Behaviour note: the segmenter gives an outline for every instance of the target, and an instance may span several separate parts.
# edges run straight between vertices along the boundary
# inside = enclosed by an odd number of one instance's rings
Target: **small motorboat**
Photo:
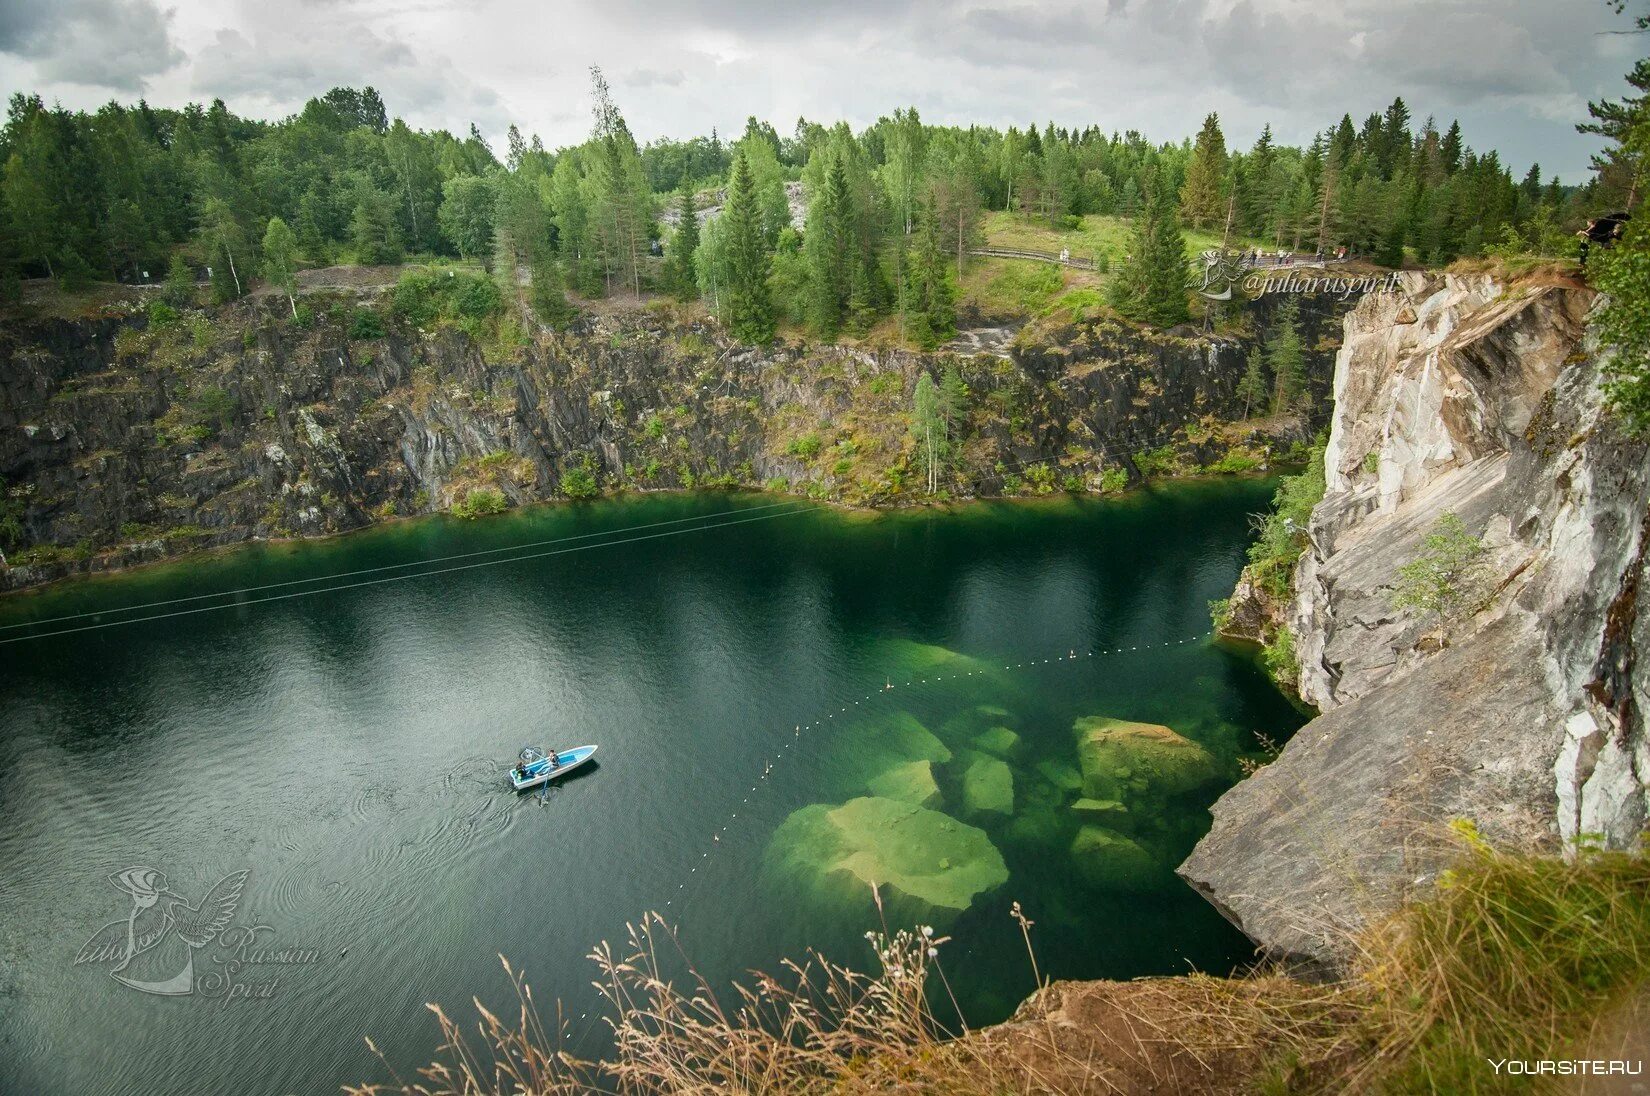
[[[509,770],[508,777],[515,790],[520,791],[539,786],[562,776],[589,761],[597,750],[596,745],[586,745],[547,754],[534,746],[524,747],[520,752],[518,765]]]

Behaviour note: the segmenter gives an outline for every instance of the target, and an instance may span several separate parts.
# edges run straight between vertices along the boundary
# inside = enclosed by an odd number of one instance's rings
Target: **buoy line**
[[[763,758],[757,781],[741,799],[740,807],[749,808],[750,800],[792,748],[800,743],[803,734],[828,725],[837,715],[884,697],[896,690],[960,680],[984,674],[985,670],[971,670],[910,679],[898,684],[886,677],[884,686],[838,707],[811,722],[793,725],[792,735],[773,755]],[[1069,648],[1067,654],[1002,664],[1005,671],[1186,646],[1211,638],[1214,632],[1208,631],[1191,637],[1152,644],[1121,646],[1081,651]],[[702,850],[699,860],[688,859],[689,871],[665,901],[664,909],[677,908],[676,901],[686,902],[688,884],[710,857],[740,815],[735,809],[721,827],[712,834],[710,844]]]
[[[190,608],[111,621],[106,621],[0,639],[0,645],[4,645],[236,608],[245,608],[274,602],[465,571],[653,540],[785,517],[829,508],[823,505],[793,507],[782,512],[711,523],[684,529],[678,529],[517,555],[504,559],[486,560],[402,574],[391,575],[338,585],[271,595],[266,597]]]
[[[982,675],[987,671],[972,670],[961,672],[909,679],[898,685],[886,677],[884,685],[808,723],[793,725],[792,736],[772,755],[764,758],[758,779],[741,799],[740,807],[749,807],[750,800],[792,748],[800,744],[803,731],[812,731],[827,725],[837,715],[884,697],[896,690],[959,680]],[[1080,652],[1072,648],[1064,655],[1003,664],[1005,671],[1157,650],[1188,646],[1212,638],[1213,630],[1190,637],[1151,644],[1099,648]],[[697,891],[688,892],[688,885],[697,876],[699,867],[707,867],[711,852],[718,847],[739,816],[739,811],[733,811],[726,822],[712,834],[709,846],[701,850],[698,861],[688,859],[689,871],[665,900],[660,912],[675,911],[678,915]],[[601,1015],[591,1017],[589,1009],[580,1013],[578,1019],[587,1021],[575,1037],[574,1042],[581,1042]],[[602,999],[602,985],[590,981],[589,985]]]

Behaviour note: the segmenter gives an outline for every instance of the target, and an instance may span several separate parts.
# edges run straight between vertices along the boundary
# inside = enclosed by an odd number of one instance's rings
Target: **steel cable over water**
[[[825,509],[823,505],[793,507],[780,513],[771,513],[729,521],[716,521],[686,529],[676,529],[518,555],[505,559],[486,560],[370,579],[314,589],[294,591],[264,597],[100,622],[0,639],[0,645],[11,644],[235,608],[245,608],[274,602],[465,571],[653,540],[785,517]],[[742,513],[737,510],[725,513]]]

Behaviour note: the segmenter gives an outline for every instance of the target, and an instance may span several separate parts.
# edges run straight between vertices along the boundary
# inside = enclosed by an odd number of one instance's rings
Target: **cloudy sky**
[[[1268,120],[1280,138],[1299,143],[1346,111],[1357,120],[1402,94],[1416,117],[1460,118],[1475,147],[1496,147],[1519,170],[1533,161],[1579,182],[1595,142],[1572,131],[1588,99],[1623,92],[1621,75],[1650,43],[1642,36],[1607,33],[1628,24],[1598,0],[928,0],[0,0],[0,86],[32,90],[75,108],[142,95],[161,106],[220,96],[241,113],[279,118],[334,84],[375,85],[393,113],[418,126],[464,131],[473,120],[497,144],[511,120],[555,146],[580,139],[589,125],[587,68],[602,65],[638,137],[737,131],[752,112],[788,133],[798,116],[864,125],[899,105],[914,104],[927,121],[1005,125],[1033,122],[1139,129],[1157,141],[1191,134],[1207,111],[1219,111],[1230,144],[1247,145]]]

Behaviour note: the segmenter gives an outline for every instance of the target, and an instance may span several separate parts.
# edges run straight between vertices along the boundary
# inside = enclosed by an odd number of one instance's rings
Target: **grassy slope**
[[[1024,260],[978,259],[971,262],[961,284],[960,304],[988,316],[1041,316],[1058,310],[1070,312],[1074,319],[1092,317],[1103,310],[1109,274],[1129,251],[1131,227],[1128,217],[1088,215],[1072,230],[1056,230],[1043,221],[1012,212],[994,211],[984,214],[983,229],[987,246],[1038,250],[1055,253],[1067,247],[1075,258],[1101,259],[1099,273]],[[1220,233],[1184,229],[1189,264],[1201,251],[1220,246]],[[1266,246],[1265,242],[1236,236],[1230,246],[1243,249]]]

